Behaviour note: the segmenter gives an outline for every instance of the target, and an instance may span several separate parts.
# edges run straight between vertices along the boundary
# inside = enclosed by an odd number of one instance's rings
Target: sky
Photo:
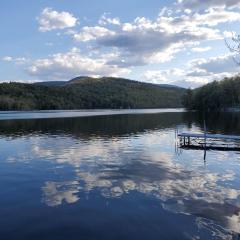
[[[234,61],[234,53],[227,48],[226,43],[233,44],[232,38],[236,37],[240,32],[239,28],[240,20],[240,0],[168,0],[164,1],[154,0],[123,0],[119,1],[105,0],[60,0],[23,1],[15,0],[2,0],[0,4],[0,82],[16,81],[21,82],[50,81],[66,81],[78,76],[88,76],[99,77],[106,76],[121,77],[146,82],[160,84],[173,84],[184,87],[197,87],[214,80],[218,80],[236,75],[240,68]]]

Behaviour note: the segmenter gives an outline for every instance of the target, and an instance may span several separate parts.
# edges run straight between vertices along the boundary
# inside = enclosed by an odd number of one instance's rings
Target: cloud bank
[[[226,1],[220,0],[216,1],[212,0],[203,1],[189,0],[179,0],[170,7],[163,7],[156,18],[138,17],[129,22],[107,13],[103,13],[95,24],[83,24],[79,29],[78,20],[72,13],[64,11],[60,12],[50,8],[44,8],[37,19],[40,32],[47,32],[55,30],[62,30],[61,34],[72,40],[72,49],[63,51],[59,51],[46,57],[37,58],[27,62],[27,73],[39,79],[54,80],[67,80],[78,75],[103,76],[117,76],[128,77],[128,74],[138,72],[138,80],[156,83],[166,83],[179,84],[183,86],[198,86],[210,81],[227,76],[231,76],[237,73],[238,69],[232,60],[232,54],[211,57],[210,53],[213,49],[213,44],[218,43],[231,35],[223,26],[227,24],[240,22],[239,1],[234,0]],[[1,61],[21,63],[21,58],[14,58],[10,56],[4,56]],[[185,67],[172,64],[180,58],[185,59]],[[201,57],[196,55],[201,53]],[[208,57],[203,56],[208,53]],[[166,69],[166,64],[170,65]]]

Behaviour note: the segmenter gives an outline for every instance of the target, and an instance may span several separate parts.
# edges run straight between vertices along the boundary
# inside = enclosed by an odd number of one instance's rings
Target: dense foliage
[[[123,108],[158,108],[181,107],[181,99],[185,90],[181,88],[166,86],[161,86],[123,79],[115,78],[98,78],[80,77],[64,83],[59,84],[58,82],[49,84],[49,83],[34,84],[12,83],[4,83],[0,84],[0,110],[28,110],[65,109],[73,109],[112,108],[116,109]]]
[[[226,78],[221,81],[215,81],[211,83],[207,84],[202,87],[192,90],[187,90],[183,98],[183,105],[188,109],[192,109],[202,111],[218,111],[225,110],[229,108],[234,108],[240,106],[240,75],[232,78]]]

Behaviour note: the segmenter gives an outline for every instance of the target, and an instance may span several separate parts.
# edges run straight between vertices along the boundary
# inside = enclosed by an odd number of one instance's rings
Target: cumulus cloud
[[[218,6],[225,7],[239,7],[240,5],[240,4],[239,0],[206,0],[202,1],[198,0],[179,0],[176,2],[184,8],[191,9],[205,8],[214,7],[220,7]]]
[[[92,27],[85,26],[87,27],[83,27],[81,32],[77,33],[73,33],[75,34],[73,36],[76,41],[80,41],[85,42],[92,40],[96,40],[97,39],[105,36],[109,36],[114,35],[114,32],[106,28],[98,26]]]
[[[176,68],[172,68],[174,69],[162,70],[154,70],[146,71],[143,75],[143,81],[151,83],[160,84],[170,84],[187,88],[192,87],[197,87],[204,84],[208,82],[208,79],[203,78],[199,77],[187,77],[187,71],[184,69]]]
[[[220,40],[224,38],[225,34],[221,33],[216,27],[218,24],[236,21],[240,21],[240,13],[222,8],[218,9],[210,9],[202,13],[186,11],[181,15],[168,9],[163,9],[157,18],[154,21],[144,17],[138,17],[132,22],[121,23],[120,21],[116,21],[116,25],[113,27],[107,25],[111,19],[105,16],[100,19],[100,23],[105,26],[83,27],[79,33],[73,34],[73,38],[77,41],[82,42],[87,42],[92,41],[95,46],[109,50],[116,49],[120,52],[119,56],[119,60],[114,63],[127,66],[139,66],[151,63],[159,63],[166,62],[174,58],[175,54],[189,47],[193,47],[203,41]],[[193,48],[193,51],[197,52],[211,50],[208,48]]]
[[[135,67],[142,66],[146,66],[169,62],[184,51],[195,53],[202,53],[201,56],[206,52],[211,50],[209,41],[222,41],[227,37],[232,37],[235,33],[231,33],[222,27],[225,23],[240,22],[240,13],[236,7],[240,5],[238,0],[231,0],[227,1],[221,0],[208,0],[204,1],[190,0],[177,0],[175,7],[164,7],[156,18],[152,19],[145,17],[138,17],[131,21],[125,22],[117,17],[112,16],[108,13],[104,13],[99,19],[96,25],[82,26],[81,29],[73,28],[78,24],[78,19],[68,12],[58,12],[50,8],[43,9],[38,19],[40,31],[44,32],[61,29],[65,29],[64,34],[72,37],[75,45],[80,43],[84,51],[89,51],[87,55],[75,49],[64,53],[53,54],[47,57],[33,61],[28,69],[28,73],[32,76],[36,76],[40,79],[68,79],[80,75],[101,76],[105,75],[112,76],[118,76],[129,73]],[[238,72],[236,67],[233,62],[231,56],[221,56],[216,58],[204,59],[196,59],[183,69],[179,67],[172,66],[167,70],[146,71],[142,76],[143,81],[158,83],[169,83],[178,84],[182,86],[198,86],[215,79],[219,79],[226,76],[231,76]],[[22,63],[26,60],[7,56],[1,60],[4,61]]]
[[[13,62],[17,64],[23,64],[27,62],[29,60],[24,57],[15,57],[9,56],[5,56],[0,60],[7,62]]]
[[[88,27],[83,29],[81,33],[73,35],[76,40],[83,41],[96,40],[97,46],[112,49],[117,49],[121,52],[119,62],[121,66],[123,62],[127,65],[132,66],[147,64],[147,62],[165,62],[171,60],[174,54],[188,45],[194,44],[194,42],[206,39],[215,39],[220,37],[217,31],[213,30],[202,29],[202,33],[186,31],[171,33],[168,32],[163,29],[158,29],[158,26],[155,26],[155,23],[150,23],[145,19],[138,19],[132,24],[126,24],[122,25],[121,29],[115,30],[107,30],[106,28],[94,27],[90,28]]]
[[[191,69],[192,68],[198,70],[205,71],[207,75],[213,74],[217,74],[226,72],[227,73],[231,73],[235,74],[239,71],[239,67],[233,60],[233,55],[231,54],[227,54],[229,55],[217,56],[219,57],[214,57],[207,59],[204,58],[196,59],[190,62]]]
[[[117,67],[119,66],[107,64],[109,58],[110,60],[113,56],[109,56],[105,55],[101,56],[92,56],[92,57],[84,55],[80,53],[79,49],[74,48],[69,51],[65,53],[59,53],[51,55],[49,58],[39,59],[35,60],[29,68],[28,71],[30,75],[38,77],[42,79],[55,80],[66,80],[70,79],[79,75],[100,76],[105,76],[103,75],[112,76],[116,76],[129,73],[128,69]]]
[[[240,20],[240,13],[238,12],[225,10],[224,8],[216,8],[212,9],[213,8],[206,10],[206,13],[204,14],[195,13],[192,19],[193,19],[195,23],[200,24],[211,26],[215,26],[221,23],[231,22],[238,21]]]
[[[175,68],[164,70],[156,70],[146,71],[143,76],[143,80],[149,82],[160,84],[166,84],[168,83],[185,87],[198,87],[202,85],[210,82],[214,80],[220,80],[226,77],[230,77],[238,74],[239,70],[239,66],[234,63],[232,53],[227,55],[219,56],[206,59],[204,58],[200,58],[192,60],[188,63],[186,68]]]
[[[118,18],[112,18],[108,17],[108,14],[106,13],[104,13],[101,17],[98,22],[100,25],[108,25],[108,24],[112,25],[110,24],[115,25],[120,25],[121,23],[120,24],[120,19]]]
[[[211,49],[211,47],[196,47],[191,49],[193,50],[191,51],[196,52],[204,52],[212,50]]]
[[[177,77],[181,77],[184,76],[185,72],[183,69],[175,68],[171,69],[165,70],[148,70],[144,75],[144,80],[150,81],[150,82],[158,84],[160,83],[164,84],[169,83],[173,83],[177,80],[173,78],[173,76]]]
[[[37,19],[39,24],[39,31],[44,32],[50,31],[52,30],[70,28],[76,26],[77,22],[77,18],[74,17],[71,13],[63,11],[64,12],[58,12],[50,8],[45,8]]]
[[[223,34],[225,38],[236,38],[237,37],[237,33],[233,31],[233,32],[228,31],[224,31]]]

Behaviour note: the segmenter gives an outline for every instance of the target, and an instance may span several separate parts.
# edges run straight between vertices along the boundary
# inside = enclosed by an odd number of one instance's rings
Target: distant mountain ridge
[[[16,83],[4,83],[0,84],[0,110],[28,110],[63,109],[106,109],[151,108],[175,108],[182,107],[181,99],[186,90],[183,88],[171,85],[160,85],[119,78],[108,77],[96,78],[81,76],[68,81],[64,81],[40,82],[32,84]]]
[[[82,82],[87,80],[89,81],[93,80],[92,81],[96,80],[94,81],[100,80],[105,78],[110,79],[114,79],[118,80],[119,78],[110,77],[94,78],[86,76],[82,76],[74,78],[72,80],[66,81],[50,81],[38,82],[34,83],[35,85],[50,86],[66,86],[68,84],[82,83]],[[126,81],[137,82],[144,84],[150,84],[156,86],[164,87],[175,88],[184,88],[175,85],[167,84],[159,84],[149,83],[132,80],[121,78],[122,79]]]

